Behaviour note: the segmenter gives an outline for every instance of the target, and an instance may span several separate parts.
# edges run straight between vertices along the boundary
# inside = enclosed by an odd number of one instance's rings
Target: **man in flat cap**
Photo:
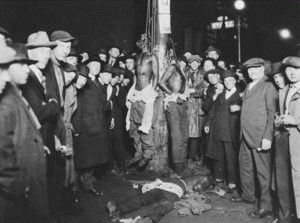
[[[65,31],[61,30],[57,30],[52,32],[49,39],[57,45],[51,50],[50,55],[50,59],[45,69],[44,74],[46,78],[46,93],[56,100],[59,107],[59,111],[57,119],[58,120],[55,124],[54,129],[54,134],[57,136],[55,142],[55,147],[60,148],[65,148],[66,142],[66,127],[63,121],[64,104],[66,91],[65,82],[65,76],[63,68],[63,63],[66,62],[66,58],[69,54],[71,50],[71,46],[75,39],[75,38]],[[49,158],[49,168],[48,177],[54,179],[49,182],[49,191],[52,195],[50,197],[50,202],[51,208],[53,213],[59,213],[62,209],[61,205],[63,200],[65,175],[65,161],[59,153],[60,152],[56,151]]]
[[[36,63],[38,61],[29,60],[27,54],[24,44],[16,44],[10,45],[14,50],[13,54],[4,49],[1,49],[1,54],[5,53],[5,57],[0,56],[0,77],[5,72],[9,75],[10,79],[5,88],[1,96],[0,107],[0,164],[1,162],[0,171],[0,222],[23,222],[27,223],[34,222],[49,222],[49,217],[47,187],[46,160],[42,137],[39,131],[41,126],[36,116],[27,101],[22,95],[19,86],[26,84],[28,76],[30,71],[28,65]]]
[[[280,101],[283,101],[283,115],[281,116],[282,122],[288,130],[289,134],[289,145],[291,161],[292,176],[294,193],[296,208],[297,219],[300,220],[300,170],[299,159],[300,155],[299,144],[300,135],[299,131],[300,121],[300,84],[300,57],[291,56],[285,58],[282,62],[285,69],[286,75],[291,85],[284,87],[284,94],[280,95]]]
[[[276,105],[278,94],[272,82],[268,81],[265,75],[265,61],[261,58],[251,58],[243,64],[245,69],[247,69],[251,81],[246,87],[243,99],[241,118],[241,126],[242,138],[239,157],[241,185],[242,193],[241,197],[232,197],[232,201],[244,201],[252,203],[256,202],[255,195],[255,179],[257,179],[260,191],[257,204],[257,209],[254,211],[249,213],[249,218],[263,218],[272,217],[272,203],[270,186],[271,180],[271,152],[270,152],[274,131],[274,120],[276,109]]]
[[[189,132],[188,153],[188,157],[190,161],[196,161],[200,160],[199,155],[203,155],[199,151],[201,140],[203,126],[204,116],[204,111],[202,110],[202,106],[204,98],[204,90],[207,83],[204,79],[203,71],[201,72],[200,66],[202,59],[199,55],[192,55],[187,59],[188,65],[188,69],[186,73],[185,73],[187,89],[189,99],[188,102]]]

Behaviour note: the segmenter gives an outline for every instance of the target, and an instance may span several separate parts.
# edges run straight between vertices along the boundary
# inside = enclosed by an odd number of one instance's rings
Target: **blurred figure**
[[[209,45],[205,52],[205,56],[209,58],[211,58],[215,60],[218,60],[220,56],[221,52],[220,50],[211,45],[210,47]]]
[[[38,223],[49,222],[49,216],[47,186],[46,160],[43,140],[38,130],[41,126],[36,116],[26,100],[22,95],[19,86],[26,84],[28,77],[30,71],[28,65],[36,63],[38,61],[29,60],[27,54],[24,44],[16,44],[11,45],[14,50],[5,48],[1,48],[0,66],[0,77],[6,71],[10,78],[10,80],[1,96],[0,107],[0,155],[0,161],[1,165],[0,170],[0,183],[1,187],[0,204],[0,222],[23,222],[27,223],[36,222]]]
[[[299,98],[300,88],[300,58],[292,56],[283,59],[282,63],[283,63],[286,75],[291,85],[284,87],[284,94],[281,95],[281,101],[284,100],[283,109],[283,115],[280,116],[282,124],[288,129],[289,135],[289,147],[290,151],[291,163],[292,178],[296,208],[297,220],[300,220],[300,169],[299,160],[300,155],[299,146],[299,132],[300,118],[299,120],[300,112],[300,102]],[[295,219],[292,220],[296,221]]]
[[[287,81],[284,73],[283,68],[282,62],[277,62],[272,64],[271,69],[270,75],[276,84],[279,91],[279,100],[277,106],[277,111],[275,121],[275,125],[274,142],[273,146],[274,150],[274,155],[273,174],[272,179],[273,189],[276,195],[275,205],[276,219],[280,222],[291,222],[295,210],[294,203],[294,197],[292,184],[291,167],[289,145],[289,134],[288,130],[284,125],[281,116],[285,114],[283,110],[284,106],[284,89],[287,84]]]

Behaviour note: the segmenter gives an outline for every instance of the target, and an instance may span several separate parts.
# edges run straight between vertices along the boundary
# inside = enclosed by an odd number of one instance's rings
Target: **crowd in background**
[[[139,128],[143,120],[134,124],[133,117],[138,110],[128,110],[128,100],[131,89],[135,88],[135,93],[144,89],[136,89],[136,84],[143,74],[143,59],[155,64],[152,57],[146,59],[136,53],[124,55],[121,48],[115,46],[90,53],[85,52],[80,54],[76,52],[76,38],[66,31],[60,30],[53,31],[50,35],[43,31],[30,34],[25,44],[15,43],[5,29],[0,29],[0,222],[54,222],[63,211],[81,212],[82,208],[78,199],[79,186],[87,193],[100,197],[101,193],[95,186],[96,179],[95,172],[104,167],[114,175],[126,174],[129,167],[138,162],[137,172],[149,164],[153,154],[144,159],[136,159],[137,144],[134,138],[138,135],[142,151],[150,133]],[[252,58],[244,62],[243,66],[236,68],[229,66],[218,48],[209,45],[203,58],[199,55],[187,52],[179,58],[170,57],[170,65],[174,68],[167,69],[168,77],[158,81],[158,88],[165,93],[165,112],[168,121],[173,168],[180,176],[189,162],[197,161],[210,169],[214,180],[214,187],[223,189],[230,194],[233,202],[257,203],[257,209],[249,214],[249,218],[270,218],[276,216],[272,221],[293,222],[300,216],[299,134],[300,118],[299,104],[300,84],[300,58],[291,56],[280,62],[272,63],[261,58]],[[180,87],[176,91],[176,86],[168,89],[172,83],[179,83]],[[132,122],[126,127],[126,116]],[[272,197],[271,190],[275,191],[276,196]],[[146,105],[141,111],[148,112]],[[178,82],[176,72],[180,77]]]

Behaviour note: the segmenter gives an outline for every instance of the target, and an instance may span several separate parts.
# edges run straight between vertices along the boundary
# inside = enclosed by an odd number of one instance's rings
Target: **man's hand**
[[[297,125],[295,120],[292,116],[288,115],[282,115],[281,118],[284,125]]]
[[[46,146],[45,145],[43,146],[45,151],[49,156],[51,153],[50,149]]]
[[[233,113],[241,110],[241,106],[237,105],[231,105],[230,108],[230,112],[232,112]]]
[[[271,146],[271,141],[267,139],[264,138],[262,139],[261,148],[257,148],[258,151],[264,150],[262,151],[270,150]]]

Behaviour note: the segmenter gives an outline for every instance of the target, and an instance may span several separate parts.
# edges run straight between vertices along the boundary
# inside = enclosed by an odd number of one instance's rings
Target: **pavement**
[[[117,202],[122,201],[139,193],[136,187],[137,182],[150,181],[162,176],[152,173],[146,171],[141,173],[133,172],[127,175],[118,175],[120,176],[112,175],[108,170],[104,173],[102,173],[97,176],[97,181],[95,185],[96,188],[104,193],[100,197],[80,191],[79,198],[80,203],[84,210],[84,212],[73,215],[65,215],[60,218],[60,223],[109,223],[110,221],[106,208],[106,203],[111,200]],[[196,222],[207,223],[249,223],[247,222],[262,223],[266,221],[264,219],[252,220],[247,216],[249,212],[255,209],[254,205],[243,203],[235,203],[230,201],[228,193],[223,196],[219,196],[218,194],[210,192],[204,192],[203,195],[205,196],[207,204],[211,205],[211,209],[204,212],[198,215],[184,216],[179,216],[177,210],[173,210],[166,215],[159,223],[192,223]]]

